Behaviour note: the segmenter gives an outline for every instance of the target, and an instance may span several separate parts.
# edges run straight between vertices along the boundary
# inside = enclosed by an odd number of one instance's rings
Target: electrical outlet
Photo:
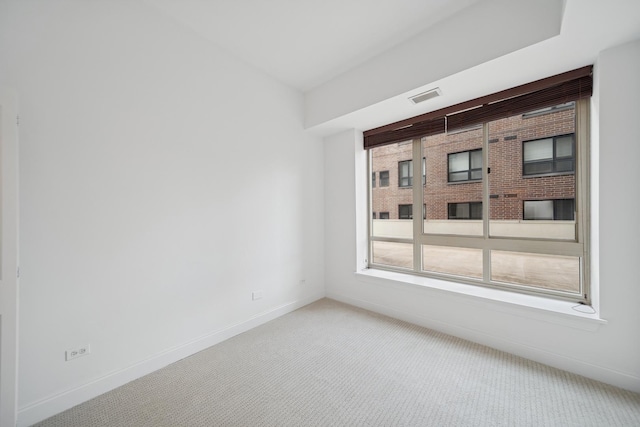
[[[91,345],[87,344],[82,346],[71,349],[66,350],[65,355],[65,361],[69,361],[76,358],[90,354],[91,350],[90,351],[90,346]]]
[[[252,300],[258,300],[263,298],[263,291],[253,291],[252,294]]]

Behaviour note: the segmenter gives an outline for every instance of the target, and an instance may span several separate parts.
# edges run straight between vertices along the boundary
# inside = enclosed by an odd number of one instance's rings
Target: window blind
[[[584,67],[488,95],[428,113],[376,128],[364,132],[364,148],[368,149],[376,147],[460,129],[476,124],[507,117],[514,115],[582,99],[591,96],[593,91],[592,72],[592,65]]]

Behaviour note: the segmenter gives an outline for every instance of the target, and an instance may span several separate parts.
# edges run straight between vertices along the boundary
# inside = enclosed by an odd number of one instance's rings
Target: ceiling
[[[434,24],[477,2],[477,0],[254,0],[144,0],[164,13],[192,29],[205,38],[286,84],[304,92],[326,82],[341,73],[409,39]]]

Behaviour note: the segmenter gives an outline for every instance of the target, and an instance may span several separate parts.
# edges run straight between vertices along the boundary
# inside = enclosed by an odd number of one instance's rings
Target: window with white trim
[[[379,142],[394,137],[382,132],[370,139],[376,144],[368,147],[371,170],[381,170],[395,158],[398,163],[423,159],[424,185],[397,192],[391,187],[383,193],[378,190],[369,192],[371,210],[380,212],[387,206],[401,206],[397,219],[382,223],[373,219],[370,224],[369,267],[391,270],[575,301],[589,302],[588,209],[588,180],[589,92],[585,96],[581,91],[571,103],[561,102],[561,108],[550,108],[542,114],[531,114],[519,107],[510,115],[491,113],[478,129],[456,116],[446,124],[469,130],[465,132],[446,132],[441,125],[416,119],[416,132],[424,131],[427,136],[415,137],[411,146]],[[422,207],[424,214],[422,219],[409,213]],[[399,121],[398,128],[406,136],[408,127]],[[538,98],[534,97],[536,103],[530,112],[540,111]],[[411,170],[411,182],[419,177],[419,172]],[[528,162],[539,162],[537,167],[527,168]],[[469,108],[459,113],[465,118]],[[398,188],[402,185],[399,168]],[[463,185],[450,185],[458,182],[467,182]]]

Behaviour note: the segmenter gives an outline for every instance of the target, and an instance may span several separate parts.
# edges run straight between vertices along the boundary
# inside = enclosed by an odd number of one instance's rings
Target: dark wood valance
[[[592,76],[592,65],[584,67],[478,98],[373,129],[364,132],[364,148],[366,149],[459,129],[481,123],[573,101],[592,96],[593,87]]]

